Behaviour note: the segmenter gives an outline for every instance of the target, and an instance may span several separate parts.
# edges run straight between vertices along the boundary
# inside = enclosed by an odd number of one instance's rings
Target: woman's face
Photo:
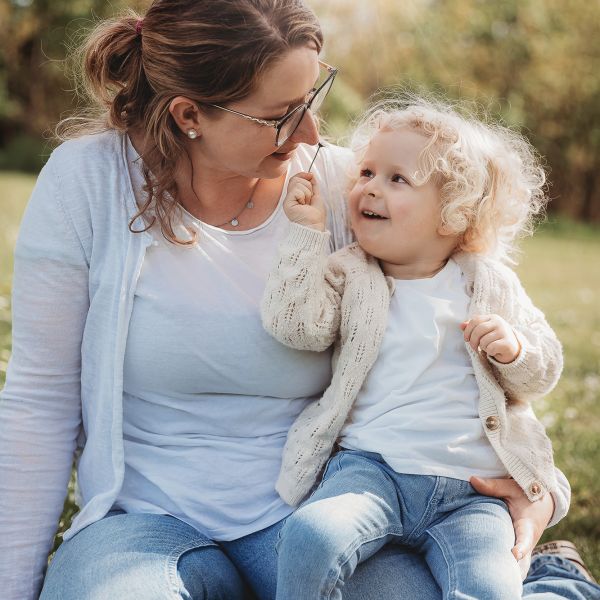
[[[308,111],[292,136],[279,149],[275,144],[276,128],[253,122],[240,116],[222,111],[217,115],[202,118],[200,125],[200,137],[192,142],[190,150],[204,166],[223,173],[262,178],[277,178],[286,172],[288,163],[299,143],[314,144],[318,143],[318,134],[315,121]],[[238,102],[227,104],[228,108],[265,120],[277,120],[304,101],[314,86],[319,74],[318,54],[315,47],[302,46],[290,50],[275,64],[264,73],[256,90],[246,98]]]

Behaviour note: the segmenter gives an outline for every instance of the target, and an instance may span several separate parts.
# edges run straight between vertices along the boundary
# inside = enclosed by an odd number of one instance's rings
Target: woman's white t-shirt
[[[283,192],[276,209],[262,225],[248,231],[226,231],[206,224],[184,212],[184,224],[198,233],[197,242],[188,248],[168,243],[157,230],[153,230],[154,241],[147,251],[136,289],[126,348],[124,368],[124,426],[125,478],[115,506],[130,512],[147,512],[174,515],[215,540],[232,540],[267,527],[289,514],[291,510],[279,497],[274,488],[288,429],[307,403],[320,395],[331,379],[330,352],[318,353],[294,350],[281,345],[264,331],[260,319],[259,306],[267,276],[277,255],[278,245],[287,232],[288,221],[282,208]],[[300,147],[288,170],[288,176],[307,168],[313,150]],[[135,190],[140,190],[143,182],[134,148],[129,146],[130,169]],[[319,177],[323,177],[317,160],[313,169]],[[185,237],[185,229],[181,225],[176,233]]]

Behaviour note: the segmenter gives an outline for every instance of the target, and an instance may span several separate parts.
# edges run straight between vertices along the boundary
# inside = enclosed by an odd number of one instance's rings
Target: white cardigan
[[[289,235],[282,244],[279,259],[269,277],[261,309],[264,327],[281,342],[293,348],[323,350],[335,343],[332,383],[322,398],[305,408],[288,433],[277,490],[286,502],[295,506],[310,492],[331,452],[359,391],[377,356],[386,326],[390,297],[394,289],[393,279],[384,275],[376,259],[368,255],[355,243],[327,257],[329,233],[291,223]],[[540,311],[534,307],[513,271],[500,263],[478,255],[460,253],[453,256],[465,275],[471,298],[468,315],[496,313],[503,317],[514,327],[522,347],[519,357],[509,365],[500,363],[481,352],[475,353],[467,343],[480,393],[479,415],[489,441],[508,471],[532,502],[548,491],[553,493],[558,506],[564,507],[568,500],[557,486],[550,442],[528,401],[551,391],[557,382],[563,365],[561,345]]]

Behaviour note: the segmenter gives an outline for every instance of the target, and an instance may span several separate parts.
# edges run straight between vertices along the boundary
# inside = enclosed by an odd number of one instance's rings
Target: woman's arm
[[[61,187],[51,160],[41,173],[25,213],[16,247],[12,299],[12,355],[8,367],[6,384],[0,398],[0,552],[0,589],[5,600],[27,600],[37,598],[48,556],[66,495],[76,441],[81,422],[80,387],[81,343],[88,305],[88,268],[83,250],[66,213],[60,195]]]

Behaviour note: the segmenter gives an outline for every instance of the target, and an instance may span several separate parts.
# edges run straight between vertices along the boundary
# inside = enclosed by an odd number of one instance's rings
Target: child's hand
[[[519,355],[521,348],[520,344],[512,328],[504,319],[499,316],[494,314],[488,315],[478,315],[460,325],[464,333],[464,339],[476,352],[478,347],[482,349],[487,355],[504,364],[514,361]]]
[[[306,226],[325,231],[326,215],[325,207],[320,197],[315,176],[311,173],[301,172],[292,177],[289,182],[287,192],[284,201],[284,211],[290,221]]]

